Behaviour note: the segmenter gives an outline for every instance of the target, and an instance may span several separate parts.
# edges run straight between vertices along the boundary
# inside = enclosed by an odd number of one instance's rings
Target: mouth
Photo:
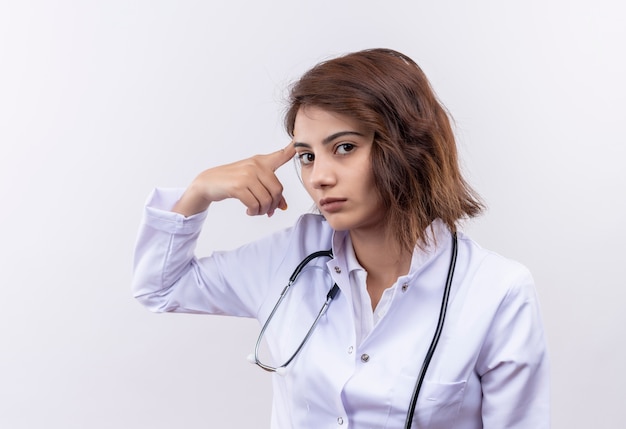
[[[320,199],[318,207],[322,210],[330,213],[338,211],[342,208],[347,199],[343,198],[325,198],[321,200]]]

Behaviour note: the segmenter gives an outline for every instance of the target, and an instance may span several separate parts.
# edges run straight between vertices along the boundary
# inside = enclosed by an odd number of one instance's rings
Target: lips
[[[347,199],[343,198],[325,198],[319,201],[319,207],[320,209],[326,212],[335,212],[340,210],[343,206]]]

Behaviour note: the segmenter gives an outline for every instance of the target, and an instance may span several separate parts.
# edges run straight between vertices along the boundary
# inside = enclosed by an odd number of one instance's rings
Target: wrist
[[[172,211],[183,215],[187,217],[200,213],[208,209],[211,201],[205,198],[203,194],[199,191],[198,187],[191,184],[185,191],[181,197],[176,203],[172,209]]]

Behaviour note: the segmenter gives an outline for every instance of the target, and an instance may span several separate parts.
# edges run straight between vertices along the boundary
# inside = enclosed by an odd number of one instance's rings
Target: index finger
[[[270,164],[273,171],[275,171],[294,157],[296,153],[293,141],[290,141],[287,146],[273,153],[268,155],[270,158]]]

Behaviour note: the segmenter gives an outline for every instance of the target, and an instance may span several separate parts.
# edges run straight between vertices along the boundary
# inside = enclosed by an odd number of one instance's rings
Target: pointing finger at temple
[[[296,153],[295,148],[293,142],[290,142],[287,146],[275,152],[268,155],[270,161],[270,165],[273,171],[277,170],[280,167],[286,163],[294,157]]]

